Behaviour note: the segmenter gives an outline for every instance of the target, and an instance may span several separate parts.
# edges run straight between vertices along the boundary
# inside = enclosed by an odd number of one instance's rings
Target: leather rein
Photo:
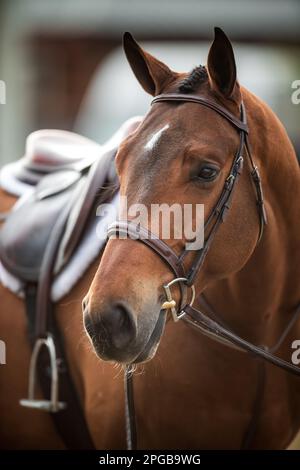
[[[157,95],[153,100],[152,104],[161,102],[190,103],[200,104],[213,110],[227,120],[239,133],[240,141],[229,172],[218,200],[204,225],[205,240],[202,248],[198,250],[191,266],[186,270],[184,264],[184,260],[189,251],[185,249],[179,256],[162,240],[145,228],[130,221],[120,220],[111,225],[108,229],[108,237],[132,238],[146,245],[164,261],[176,277],[164,287],[167,301],[162,304],[162,310],[170,310],[174,320],[177,321],[181,319],[202,333],[226,345],[238,350],[249,353],[253,356],[268,362],[292,374],[300,376],[300,368],[273,354],[281,345],[292,327],[300,316],[300,304],[274,347],[258,346],[244,339],[234,332],[215,315],[208,315],[192,306],[196,295],[194,284],[196,278],[202,266],[220,225],[224,222],[231,206],[232,198],[239,178],[243,170],[244,154],[248,159],[251,169],[251,176],[256,196],[256,202],[259,219],[258,245],[263,235],[264,228],[267,223],[261,180],[258,169],[253,160],[248,138],[249,129],[247,124],[245,106],[241,104],[239,119],[222,106],[202,96],[174,93]],[[128,449],[133,448],[136,440],[136,432],[134,424],[132,423],[134,414],[133,407],[130,403],[133,399],[130,366],[128,366],[126,375],[127,405],[127,439]],[[181,301],[178,307],[172,296],[171,287],[178,283],[181,290]],[[191,289],[190,301],[187,301],[188,295],[188,289]]]

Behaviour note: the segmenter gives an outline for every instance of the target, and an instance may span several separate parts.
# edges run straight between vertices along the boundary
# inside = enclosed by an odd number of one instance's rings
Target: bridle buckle
[[[181,283],[181,285],[186,291],[190,286],[192,293],[191,299],[189,305],[192,306],[195,299],[195,290],[194,285],[189,286],[187,285],[188,279],[183,277],[181,278],[176,278],[171,281],[167,284],[163,286],[166,295],[167,301],[162,304],[161,309],[170,310],[173,318],[174,322],[178,322],[186,313],[184,309],[185,309],[186,305],[180,306],[179,313],[176,307],[176,301],[172,298],[171,286],[177,283]]]

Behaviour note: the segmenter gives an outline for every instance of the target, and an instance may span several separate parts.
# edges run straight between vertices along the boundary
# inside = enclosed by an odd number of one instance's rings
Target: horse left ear
[[[236,82],[236,65],[232,46],[230,41],[221,28],[214,27],[215,37],[209,52],[207,66],[211,84],[213,89],[227,98],[230,98],[233,94]]]
[[[128,61],[134,74],[139,82],[146,92],[154,96],[160,93],[166,84],[174,79],[175,72],[171,71],[167,65],[163,63],[147,52],[138,44],[130,33],[126,32],[123,38],[123,46]]]

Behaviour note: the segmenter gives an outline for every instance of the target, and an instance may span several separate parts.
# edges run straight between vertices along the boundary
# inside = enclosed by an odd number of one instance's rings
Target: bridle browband
[[[164,287],[167,299],[162,308],[171,310],[174,320],[177,321],[181,318],[207,335],[227,345],[243,351],[251,353],[293,374],[300,376],[300,368],[274,355],[274,348],[269,351],[267,347],[257,346],[245,340],[228,328],[218,319],[213,319],[192,306],[192,302],[186,302],[188,288],[192,287],[193,301],[195,296],[194,283],[195,279],[203,264],[220,224],[224,222],[231,205],[233,194],[242,171],[244,159],[243,154],[244,150],[250,162],[252,179],[256,193],[257,206],[259,218],[259,231],[257,245],[261,240],[264,228],[267,222],[262,187],[259,172],[253,160],[248,139],[248,128],[244,104],[242,102],[240,112],[240,120],[221,105],[202,96],[179,94],[160,94],[153,99],[152,104],[161,102],[192,103],[199,104],[213,110],[223,117],[236,128],[240,136],[239,146],[233,160],[229,174],[226,179],[220,196],[204,225],[205,239],[203,247],[198,251],[192,264],[187,272],[184,265],[184,259],[189,251],[185,250],[178,256],[167,244],[145,228],[130,221],[117,221],[108,228],[108,237],[125,235],[142,242],[155,252],[169,267],[176,277]],[[182,295],[180,308],[175,309],[176,304],[172,297],[170,287],[178,282],[181,288]],[[286,331],[290,328],[290,323],[278,342],[276,349],[281,345],[286,335]],[[293,321],[300,316],[300,306],[296,312]]]

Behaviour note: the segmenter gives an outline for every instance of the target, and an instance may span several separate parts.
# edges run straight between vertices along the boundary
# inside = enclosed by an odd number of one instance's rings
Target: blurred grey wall
[[[5,105],[0,105],[0,164],[22,157],[26,135],[35,128],[36,124],[33,114],[33,96],[36,70],[31,51],[29,38],[38,32],[65,35],[101,34],[103,36],[121,39],[122,33],[128,29],[137,36],[147,37],[151,39],[162,39],[207,40],[212,37],[213,26],[220,25],[235,42],[248,43],[259,50],[261,44],[268,45],[271,51],[273,44],[282,49],[282,56],[288,59],[274,74],[285,76],[285,63],[294,63],[291,79],[300,79],[299,53],[300,35],[300,2],[295,0],[177,0],[18,0],[2,0],[0,7],[1,42],[0,47],[0,79],[5,81],[7,101]],[[289,102],[281,105],[286,107],[282,114],[295,113]],[[259,76],[259,70],[252,70],[253,75]],[[283,94],[287,95],[287,90],[283,90]],[[199,60],[195,56],[195,64]],[[290,121],[296,121],[293,116]],[[57,103],[58,110],[61,103]]]

